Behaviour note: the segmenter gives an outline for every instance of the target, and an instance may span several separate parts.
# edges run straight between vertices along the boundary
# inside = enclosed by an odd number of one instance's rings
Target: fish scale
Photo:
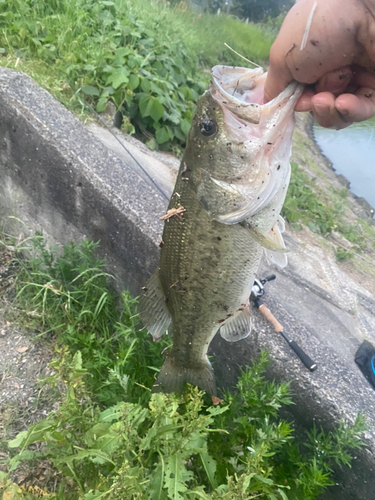
[[[205,362],[208,346],[220,326],[220,321],[225,320],[228,314],[234,314],[246,296],[247,285],[254,280],[254,264],[258,262],[262,252],[261,246],[256,243],[246,229],[238,225],[226,226],[210,219],[207,213],[199,203],[193,188],[189,182],[180,179],[184,174],[181,168],[174,192],[181,196],[173,196],[169,208],[176,208],[181,204],[185,209],[182,222],[177,216],[172,217],[165,225],[160,263],[161,281],[167,304],[172,313],[174,340],[173,354],[183,366],[189,367],[195,361]],[[194,343],[190,344],[192,336],[194,336]],[[189,344],[194,347],[188,349]]]

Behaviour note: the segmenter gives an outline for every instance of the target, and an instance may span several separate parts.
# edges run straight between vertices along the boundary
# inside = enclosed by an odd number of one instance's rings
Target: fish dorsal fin
[[[224,324],[220,329],[220,333],[222,337],[226,340],[230,342],[235,342],[245,338],[250,334],[251,328],[251,315],[249,309],[247,305],[243,305],[234,315],[226,320]]]
[[[158,340],[169,327],[172,321],[171,316],[165,301],[165,296],[159,278],[159,271],[157,270],[151,277],[144,288],[142,289],[142,293],[139,299],[139,314],[142,321],[150,334],[153,336],[154,340]]]
[[[252,225],[246,220],[238,223],[250,231],[253,239],[264,248],[272,251],[277,252],[286,253],[287,251],[279,228],[276,223],[271,230],[267,233],[263,231],[254,225]]]

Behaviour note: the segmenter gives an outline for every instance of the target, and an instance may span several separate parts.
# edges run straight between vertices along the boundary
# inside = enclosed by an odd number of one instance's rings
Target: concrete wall
[[[87,237],[100,242],[101,254],[107,258],[110,268],[122,285],[126,285],[134,294],[138,293],[140,283],[145,281],[156,267],[158,256],[157,246],[163,226],[155,214],[164,214],[167,202],[160,193],[153,189],[128,165],[115,156],[88,132],[83,125],[48,93],[42,89],[30,78],[20,73],[0,68],[0,215],[3,220],[6,215],[19,217],[28,228],[41,230],[63,245],[73,239]]]

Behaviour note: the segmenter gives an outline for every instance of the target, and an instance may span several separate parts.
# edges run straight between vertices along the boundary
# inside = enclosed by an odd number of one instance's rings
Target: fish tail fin
[[[195,385],[206,392],[210,396],[216,396],[216,384],[212,367],[207,358],[200,363],[190,367],[184,367],[176,363],[172,351],[166,358],[158,377],[153,387],[153,392],[162,392],[166,393],[181,392],[185,384],[188,383]]]

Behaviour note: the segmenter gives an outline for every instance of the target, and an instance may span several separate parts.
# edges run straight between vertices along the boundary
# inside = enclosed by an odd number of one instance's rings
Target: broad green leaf
[[[84,85],[81,90],[84,94],[92,96],[99,96],[99,92],[98,88],[90,85]]]
[[[215,474],[217,467],[217,463],[207,452],[203,452],[199,454],[204,468],[206,472],[209,482],[214,490],[217,486],[217,482],[215,479]]]
[[[168,457],[165,472],[165,486],[167,489],[169,498],[172,500],[184,500],[182,493],[185,493],[188,489],[185,482],[193,478],[193,473],[186,470],[182,457],[177,454],[173,454]]]
[[[103,436],[108,434],[110,432],[109,430],[111,426],[112,425],[108,422],[102,422],[95,424],[92,428],[87,431],[85,435],[86,436],[90,439],[91,438],[95,440]]]
[[[29,433],[29,431],[22,431],[12,440],[8,442],[8,447],[11,448],[15,448],[20,447],[28,435]]]
[[[117,49],[117,55],[121,56],[125,56],[130,54],[133,53],[134,50],[130,47],[121,47]],[[122,29],[122,30],[124,34],[128,34],[130,33],[130,29],[128,26],[124,26]]]
[[[112,85],[114,89],[118,89],[122,84],[126,84],[127,83],[129,79],[127,75],[123,73],[112,73],[107,80],[107,84],[112,84]]]
[[[157,94],[162,95],[164,94],[164,90],[157,85],[153,82],[151,80],[151,90],[152,92]]]
[[[100,413],[99,420],[99,421],[104,422],[113,422],[114,420],[118,420],[121,416],[125,407],[126,403],[122,402],[116,405],[111,407]]]
[[[149,149],[153,150],[157,150],[158,148],[158,144],[155,138],[152,138],[146,142],[146,144],[149,148]],[[158,369],[157,371],[159,371]]]
[[[176,125],[179,125],[181,120],[181,116],[178,114],[174,112],[170,113],[172,114],[167,114],[166,112],[165,120],[167,119],[169,120]],[[160,103],[160,98],[159,101]]]
[[[260,481],[266,484],[270,485],[274,485],[274,481],[268,478],[264,477],[259,474],[255,474],[255,478]]]
[[[26,446],[35,442],[42,440],[46,431],[52,429],[53,425],[50,421],[46,420],[42,420],[36,424],[28,431],[24,431],[18,434],[18,436],[14,439],[7,443],[10,448],[14,448],[22,446]]]
[[[150,112],[152,105],[152,97],[148,95],[146,95],[139,100],[139,109],[142,116],[143,117],[145,117],[150,116]]]
[[[107,105],[108,99],[108,97],[102,96],[98,101],[96,108],[96,111],[99,113],[103,112],[105,109]]]
[[[160,120],[164,113],[164,108],[162,104],[156,98],[152,97],[152,102],[150,111],[150,115],[153,120],[158,121]]]
[[[167,127],[163,126],[165,127],[159,128],[161,129],[156,130],[156,139],[159,145],[160,144],[167,142],[170,138]]]
[[[131,74],[129,78],[129,85],[128,85],[131,90],[133,90],[137,88],[139,84],[140,79],[138,75],[135,74]]]
[[[181,142],[185,142],[186,140],[185,134],[183,134],[179,126],[178,128],[177,126],[173,128],[175,137],[177,137]]]
[[[55,459],[54,461],[56,464],[72,462],[76,460],[82,460],[86,458],[100,458],[99,463],[109,462],[115,465],[106,453],[93,449],[88,449],[86,450],[81,450],[77,453],[73,455],[62,457],[64,458]]]
[[[145,78],[143,78],[141,83],[141,87],[144,93],[149,93],[151,89],[151,84],[149,80]]]
[[[202,486],[202,490],[195,489],[190,491],[186,492],[186,495],[192,496],[194,498],[199,497],[197,498],[201,498],[205,500],[211,500],[212,498],[212,496],[211,495],[207,495],[204,491]]]
[[[249,473],[251,474],[246,474],[246,476],[244,480],[242,488],[242,492],[245,493],[247,490],[249,488],[252,477],[254,477],[255,473]]]
[[[164,468],[165,466],[163,457],[160,455],[161,460],[157,466],[150,480],[148,491],[148,500],[161,500],[166,498],[166,493],[163,489],[164,477]]]
[[[182,120],[180,124],[181,129],[186,136],[187,136],[189,131],[191,127],[191,124],[186,120]]]
[[[123,440],[119,438],[119,434],[112,432],[112,434],[108,434],[107,436],[103,436],[98,439],[95,445],[95,449],[96,448],[104,452],[104,453],[111,454],[123,444]]]

